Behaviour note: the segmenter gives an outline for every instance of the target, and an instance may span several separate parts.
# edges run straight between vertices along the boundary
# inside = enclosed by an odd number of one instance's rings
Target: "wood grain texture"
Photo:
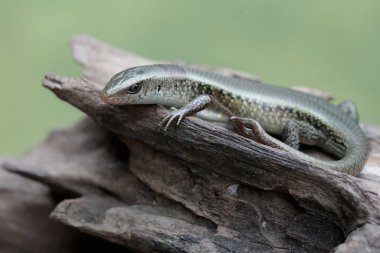
[[[109,243],[108,241],[100,240],[79,232],[72,228],[66,227],[49,219],[50,214],[62,196],[59,192],[49,188],[46,184],[5,169],[13,164],[15,160],[8,158],[0,158],[0,246],[0,253],[41,253],[46,252],[77,253],[85,251],[90,251],[95,253],[108,252],[127,252],[121,246]],[[52,152],[47,152],[46,155],[52,154]],[[20,164],[22,162],[17,159]],[[37,156],[35,159],[39,160]]]
[[[55,220],[88,233],[141,252],[329,252],[375,252],[379,250],[380,232],[380,129],[375,127],[365,127],[371,146],[371,154],[365,168],[358,178],[321,168],[297,159],[284,152],[259,144],[240,136],[229,129],[192,117],[186,118],[179,127],[170,127],[165,133],[157,124],[168,111],[160,106],[138,106],[112,107],[105,104],[99,99],[99,92],[113,74],[125,68],[155,62],[115,48],[88,36],[79,36],[72,39],[71,45],[75,59],[83,66],[83,78],[70,78],[52,74],[46,75],[43,84],[60,98],[88,114],[97,124],[88,119],[69,129],[55,132],[21,159],[9,161],[4,165],[7,170],[42,182],[67,198],[54,209],[51,217]],[[249,75],[225,69],[206,68],[224,75],[246,78],[254,78]],[[305,150],[311,154],[319,155],[316,150]]]

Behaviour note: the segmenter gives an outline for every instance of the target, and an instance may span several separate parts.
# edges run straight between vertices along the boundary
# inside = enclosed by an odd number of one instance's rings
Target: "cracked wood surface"
[[[154,62],[136,55],[125,52],[86,36],[78,36],[72,40],[71,45],[75,59],[84,66],[82,79],[62,77],[50,73],[42,83],[59,97],[88,114],[97,124],[88,119],[67,130],[55,131],[43,142],[20,159],[8,160],[3,166],[9,171],[38,181],[48,186],[54,192],[58,192],[66,199],[59,203],[51,215],[52,219],[87,233],[141,252],[329,252],[374,252],[380,248],[380,179],[380,129],[373,127],[365,127],[371,144],[371,154],[365,168],[358,178],[328,170],[296,159],[283,152],[255,143],[240,136],[229,130],[193,117],[186,118],[180,127],[169,128],[166,133],[158,127],[158,123],[168,110],[158,106],[129,106],[122,108],[111,107],[102,103],[99,97],[99,91],[113,74],[125,68]],[[206,68],[211,71],[243,78],[255,78],[249,75],[225,69]],[[307,151],[314,154],[314,150]]]

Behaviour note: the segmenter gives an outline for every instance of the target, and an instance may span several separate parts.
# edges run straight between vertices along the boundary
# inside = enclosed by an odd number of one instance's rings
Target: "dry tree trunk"
[[[251,141],[225,128],[191,117],[186,118],[180,127],[171,127],[165,132],[158,127],[158,123],[167,110],[158,106],[128,106],[124,108],[111,107],[101,102],[99,92],[109,78],[115,73],[125,68],[154,62],[109,46],[90,37],[78,36],[73,39],[71,45],[75,59],[84,66],[83,79],[69,78],[51,74],[47,75],[43,81],[44,86],[91,117],[68,129],[52,132],[46,140],[19,159],[8,159],[1,165],[14,176],[32,179],[42,187],[59,196],[49,200],[47,210],[58,200],[60,201],[50,215],[53,220],[86,233],[140,252],[329,252],[375,252],[380,250],[380,128],[366,127],[372,150],[365,168],[358,178],[325,169],[295,158],[288,154]],[[243,78],[255,78],[232,70],[206,68],[221,74]],[[56,235],[57,245],[65,240]],[[2,237],[7,231],[0,230],[0,243]],[[192,66],[203,69],[207,67]]]

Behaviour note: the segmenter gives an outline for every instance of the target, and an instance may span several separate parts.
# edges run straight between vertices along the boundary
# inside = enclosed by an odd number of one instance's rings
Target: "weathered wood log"
[[[54,208],[60,198],[60,194],[56,191],[52,191],[47,185],[7,171],[2,167],[6,160],[9,165],[9,158],[0,158],[0,245],[0,253],[26,253],[57,252],[68,253],[83,252],[83,249],[93,252],[124,252],[120,246],[110,244],[109,242],[97,239],[52,221],[48,219],[50,213]],[[46,155],[52,154],[52,152],[47,152]],[[38,157],[34,157],[38,160]]]
[[[49,188],[43,184],[27,179],[6,171],[2,167],[5,159],[1,159],[0,162],[0,227],[0,252],[41,252],[41,249],[52,250],[57,246],[62,248],[62,252],[70,252],[70,246],[65,247],[65,244],[71,240],[63,234],[64,228],[43,217],[47,217],[54,207],[54,204],[51,198]],[[47,234],[40,238],[39,233]]]
[[[69,78],[48,74],[42,83],[59,97],[85,112],[96,122],[119,138],[124,144],[118,141],[102,128],[87,120],[71,129],[55,133],[19,161],[8,162],[4,165],[8,170],[43,182],[68,197],[82,196],[61,202],[51,215],[53,219],[83,231],[143,252],[326,252],[336,247],[334,252],[368,252],[380,250],[380,159],[380,129],[374,127],[366,128],[371,142],[371,155],[365,169],[358,178],[321,168],[297,159],[284,152],[261,145],[236,134],[232,131],[192,117],[185,118],[180,127],[172,127],[165,132],[157,125],[167,110],[158,106],[141,106],[113,107],[103,104],[99,97],[99,91],[113,74],[125,68],[154,62],[138,56],[115,49],[90,37],[82,36],[72,39],[72,47],[75,59],[84,66],[83,79]],[[223,74],[246,78],[251,76],[224,69],[208,69]]]

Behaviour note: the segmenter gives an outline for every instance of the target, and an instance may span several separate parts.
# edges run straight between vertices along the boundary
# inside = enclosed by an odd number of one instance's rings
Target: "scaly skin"
[[[162,121],[167,127],[175,120],[181,121],[184,116],[199,112],[201,117],[210,120],[224,121],[231,120],[244,135],[262,143],[284,150],[307,161],[326,168],[353,175],[359,174],[367,158],[369,149],[367,138],[357,122],[356,111],[352,110],[352,104],[338,106],[330,103],[324,99],[290,89],[264,84],[251,80],[224,76],[176,65],[157,64],[157,65],[140,66],[125,70],[115,75],[106,86],[101,95],[104,102],[115,105],[136,104],[159,104],[170,107],[182,108],[170,114]],[[296,149],[299,142],[309,144],[316,145],[337,156],[340,160],[332,161],[320,160],[309,156]],[[262,128],[269,133],[283,136],[287,144],[281,142],[265,133]],[[212,104],[216,105],[216,111],[202,110]],[[248,126],[251,130],[244,128]]]

